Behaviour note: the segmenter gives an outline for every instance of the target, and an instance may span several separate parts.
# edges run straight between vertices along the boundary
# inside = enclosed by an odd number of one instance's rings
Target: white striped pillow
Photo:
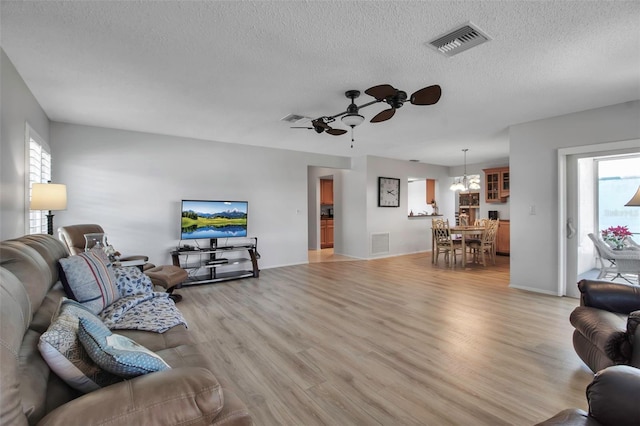
[[[65,291],[70,298],[79,302],[96,314],[119,299],[120,295],[116,283],[116,279],[111,265],[107,256],[102,249],[98,248],[89,251],[58,260],[61,267],[61,278]]]

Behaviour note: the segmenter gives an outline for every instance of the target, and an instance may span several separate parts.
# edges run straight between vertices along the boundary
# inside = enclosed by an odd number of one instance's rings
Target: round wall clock
[[[383,177],[379,177],[378,182],[378,207],[399,207],[400,187],[400,179],[394,178]]]

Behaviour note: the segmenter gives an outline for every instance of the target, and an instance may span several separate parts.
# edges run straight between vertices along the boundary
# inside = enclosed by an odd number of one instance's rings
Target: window
[[[27,234],[36,234],[47,233],[47,224],[46,211],[36,210],[29,210],[29,203],[31,199],[31,190],[33,183],[48,183],[51,179],[51,156],[49,148],[43,140],[27,125],[27,132],[28,170],[28,194],[27,211],[29,212],[28,227]]]
[[[627,226],[632,233],[640,234],[640,209],[636,207],[625,207],[625,203],[634,195],[640,185],[640,156],[628,156],[627,157],[600,159],[598,163],[598,229],[602,230],[611,226]]]

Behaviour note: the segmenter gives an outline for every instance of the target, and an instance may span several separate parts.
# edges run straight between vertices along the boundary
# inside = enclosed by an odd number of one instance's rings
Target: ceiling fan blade
[[[398,90],[390,85],[386,84],[375,86],[370,88],[365,91],[366,94],[375,98],[376,100],[380,101],[390,96],[393,96]]]
[[[326,131],[326,133],[336,136],[338,136],[347,133],[347,131],[343,129],[339,129],[329,128]]]
[[[315,127],[319,127],[325,129],[329,129],[330,127],[324,121],[320,119],[317,119],[312,121],[312,125]]]
[[[376,123],[388,120],[394,116],[396,109],[394,108],[389,108],[391,109],[384,110],[379,113],[373,117],[370,121],[372,123]]]
[[[415,92],[411,95],[410,102],[415,105],[432,105],[438,102],[441,96],[441,87],[438,85],[431,85],[433,86],[426,87]]]
[[[289,128],[294,129],[307,129],[311,130],[315,129],[313,127],[303,126],[293,126]]]

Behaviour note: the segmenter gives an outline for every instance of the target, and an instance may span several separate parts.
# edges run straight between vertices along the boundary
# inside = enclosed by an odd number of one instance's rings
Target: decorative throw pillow
[[[107,371],[125,378],[130,378],[157,371],[165,370],[171,368],[161,357],[143,346],[124,336],[112,333],[104,324],[81,318],[78,333],[80,341],[94,362]]]
[[[98,313],[118,299],[120,294],[116,285],[116,279],[107,256],[102,249],[99,248],[58,260],[61,267],[61,279],[65,290],[69,297],[88,307],[94,313]]]
[[[80,317],[95,322],[102,322],[89,309],[75,301],[66,298],[62,298],[60,305],[47,331],[41,335],[38,347],[43,357],[51,369],[55,373],[70,386],[85,393],[90,392],[123,380],[121,377],[109,373],[100,368],[89,356],[79,340],[77,334]]]

